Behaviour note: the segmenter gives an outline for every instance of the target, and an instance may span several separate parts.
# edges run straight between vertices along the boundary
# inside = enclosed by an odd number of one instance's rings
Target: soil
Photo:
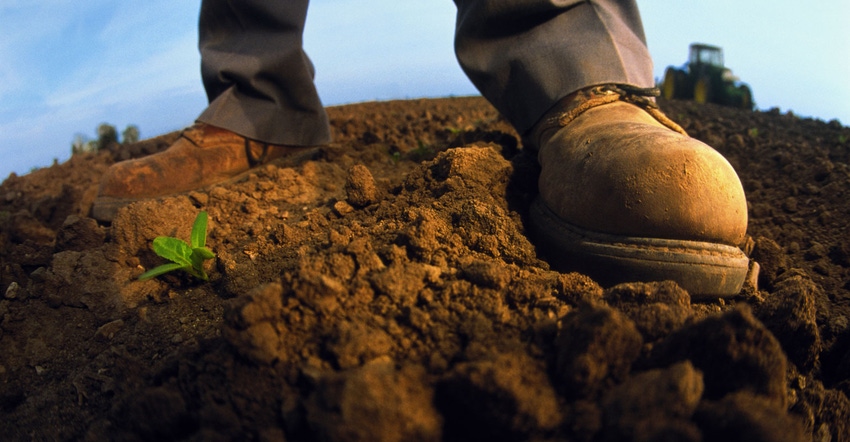
[[[480,97],[356,104],[329,109],[336,142],[309,155],[262,166],[236,181],[186,195],[138,203],[121,210],[110,226],[88,217],[100,177],[112,162],[162,150],[177,134],[74,157],[65,163],[6,179],[0,187],[0,428],[3,440],[580,440],[850,440],[850,127],[772,111],[754,112],[676,101],[660,105],[692,135],[719,149],[740,173],[751,209],[747,252],[760,267],[759,277],[731,299],[693,299],[673,282],[627,283],[605,288],[586,275],[552,270],[526,234],[527,207],[536,192],[536,166],[509,125]],[[208,263],[209,283],[178,272],[142,282],[136,277],[164,261],[151,251],[151,241],[162,234],[188,240],[192,222],[200,209],[210,213],[208,245],[218,256]]]

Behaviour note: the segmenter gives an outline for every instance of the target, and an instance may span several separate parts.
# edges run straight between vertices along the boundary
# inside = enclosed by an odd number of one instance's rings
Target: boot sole
[[[111,223],[117,214],[118,210],[133,203],[148,200],[154,200],[188,194],[193,191],[206,191],[217,186],[232,184],[243,179],[260,167],[271,164],[281,167],[289,167],[297,165],[310,160],[316,159],[320,153],[320,147],[310,147],[298,152],[272,160],[268,162],[247,170],[223,181],[208,185],[201,188],[172,194],[138,198],[97,197],[93,203],[91,210],[91,217],[101,222],[107,223]]]
[[[737,247],[709,242],[624,236],[594,232],[572,225],[558,218],[538,197],[531,206],[532,231],[538,240],[539,248],[546,256],[551,266],[559,271],[579,271],[593,278],[602,285],[612,285],[624,282],[648,282],[668,280],[674,280],[695,299],[704,298],[730,297],[740,293],[749,269],[749,258]]]

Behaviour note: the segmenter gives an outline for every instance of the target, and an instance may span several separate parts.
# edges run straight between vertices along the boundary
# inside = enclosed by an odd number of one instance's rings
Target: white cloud
[[[187,89],[202,92],[199,69],[199,57],[196,52],[196,38],[192,36],[185,36],[158,52],[131,64],[115,63],[107,63],[95,66],[89,65],[80,69],[58,89],[51,92],[46,101],[47,106],[86,106],[95,103],[102,105],[140,101],[148,97],[158,96],[173,89]]]
[[[3,2],[0,6],[0,14],[3,24],[0,28],[0,106],[9,101],[8,97],[30,87],[30,82],[37,81],[41,77],[33,61],[33,54],[45,55],[37,51],[38,44],[59,35],[73,16],[64,12],[60,1],[35,1],[31,2],[25,1]]]
[[[202,108],[204,97],[200,79],[197,45],[197,19],[200,0],[133,2],[46,0],[23,1],[3,0],[0,9],[3,24],[0,28],[0,159],[0,180],[13,170],[21,174],[33,166],[46,166],[54,158],[65,159],[69,153],[68,146],[75,132],[84,132],[91,137],[97,124],[107,122],[122,127],[130,123],[138,124],[144,133],[155,135],[161,130],[174,130],[190,122]]]
[[[200,88],[199,59],[197,51],[197,28],[198,0],[177,2],[170,0],[159,0],[141,5],[130,3],[116,9],[108,16],[98,16],[104,22],[92,35],[95,54],[86,62],[69,71],[56,89],[48,90],[46,102],[49,106],[77,106],[95,103],[105,104],[143,100],[148,96],[155,96],[172,89]]]

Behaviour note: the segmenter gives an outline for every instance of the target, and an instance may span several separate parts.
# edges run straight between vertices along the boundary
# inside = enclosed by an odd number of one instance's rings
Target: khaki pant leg
[[[637,6],[633,0],[560,1],[556,0],[455,0],[458,7],[455,48],[461,66],[476,87],[515,127],[522,134],[529,130],[558,100],[581,88],[598,84],[617,83],[646,87],[654,86],[652,63],[646,46],[644,33]]]
[[[308,0],[203,0],[199,23],[199,48],[201,53],[202,77],[210,104],[197,120],[216,126],[225,128],[250,138],[275,144],[298,145],[320,145],[330,142],[328,119],[313,83],[314,69],[302,46],[302,38]]]

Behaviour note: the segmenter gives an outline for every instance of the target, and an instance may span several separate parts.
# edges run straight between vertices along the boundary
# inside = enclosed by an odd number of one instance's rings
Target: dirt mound
[[[87,217],[101,173],[114,161],[159,151],[174,133],[131,147],[82,157],[20,177],[10,176],[0,187],[0,427],[7,440],[529,440],[850,440],[850,248],[847,219],[850,215],[850,128],[776,112],[750,112],[682,102],[663,102],[662,107],[690,133],[718,148],[740,172],[750,204],[749,254],[761,265],[760,279],[733,299],[696,301],[673,282],[631,283],[604,288],[585,275],[552,271],[526,234],[524,220],[536,190],[536,166],[509,125],[480,97],[354,104],[329,110],[336,141],[310,156],[266,165],[231,184],[123,208],[110,226]],[[139,282],[136,276],[162,262],[149,248],[155,236],[189,237],[192,220],[201,209],[210,213],[209,246],[218,256],[209,266],[210,283],[201,283],[181,273]]]

